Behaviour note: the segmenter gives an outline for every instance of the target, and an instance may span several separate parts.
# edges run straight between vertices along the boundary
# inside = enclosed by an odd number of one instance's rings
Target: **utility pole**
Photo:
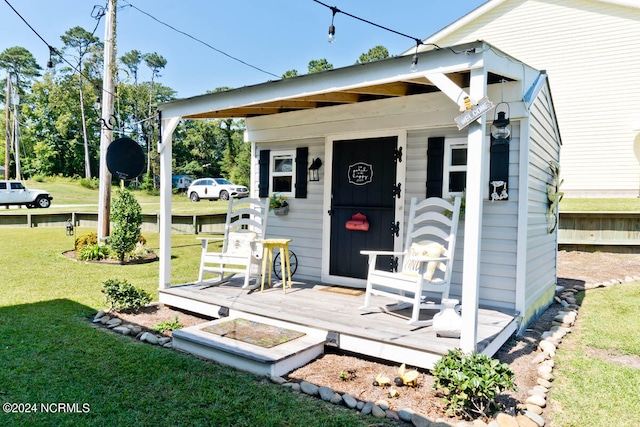
[[[103,241],[110,233],[110,213],[111,191],[111,182],[112,176],[106,165],[106,158],[107,150],[112,138],[112,130],[107,127],[113,114],[114,98],[114,71],[116,24],[116,0],[109,0],[105,24],[104,49],[104,58],[101,124],[100,155],[99,184],[98,240]]]
[[[4,179],[7,180],[9,179],[9,173],[10,141],[11,134],[10,133],[10,98],[11,88],[10,73],[7,73],[6,94],[6,104],[5,108],[6,118],[6,125],[5,148],[5,164]],[[8,208],[8,206],[5,207]]]

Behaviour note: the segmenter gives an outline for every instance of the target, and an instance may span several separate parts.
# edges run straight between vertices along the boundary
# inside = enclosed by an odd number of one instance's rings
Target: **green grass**
[[[560,347],[556,358],[555,379],[550,396],[556,408],[553,412],[553,421],[558,427],[571,426],[589,427],[602,426],[640,426],[640,369],[613,363],[605,355],[628,355],[640,357],[640,316],[640,283],[636,283],[589,291],[583,301],[580,311],[580,321],[573,333],[568,335]],[[597,349],[605,351],[589,351],[589,349]]]
[[[619,211],[623,212],[627,211],[636,212],[640,212],[640,198],[604,198],[600,199],[584,198],[563,198],[561,201],[559,206],[560,212],[579,211]]]
[[[271,383],[264,378],[205,361],[189,355],[136,342],[130,338],[118,335],[93,327],[89,320],[98,309],[106,308],[100,284],[108,278],[125,278],[137,287],[142,287],[157,298],[158,263],[121,266],[76,262],[60,255],[73,247],[72,238],[66,236],[57,228],[0,228],[0,258],[3,264],[0,274],[0,402],[39,404],[60,403],[88,405],[88,413],[42,413],[20,414],[0,412],[1,426],[263,426],[379,426],[387,422],[292,392]],[[200,246],[193,235],[174,235],[172,241],[172,277],[175,283],[192,281],[197,275]],[[157,248],[158,234],[144,233],[150,247]]]

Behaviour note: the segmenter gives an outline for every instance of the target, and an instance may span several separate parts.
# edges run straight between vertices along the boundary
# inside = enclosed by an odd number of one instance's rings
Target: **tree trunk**
[[[85,164],[85,178],[89,179],[91,178],[90,161],[90,156],[88,144],[87,129],[85,115],[82,78],[80,78],[80,88],[79,92],[80,98],[80,104],[82,124],[83,135]],[[80,70],[81,68],[81,61],[80,63]]]

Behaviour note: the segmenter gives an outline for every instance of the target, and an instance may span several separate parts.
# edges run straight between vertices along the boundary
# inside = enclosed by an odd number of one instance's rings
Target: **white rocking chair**
[[[244,281],[243,288],[248,288],[250,277],[259,277],[263,253],[260,241],[265,238],[268,214],[269,202],[251,198],[237,199],[231,198],[228,203],[228,209],[225,226],[224,237],[220,238],[199,238],[202,242],[202,250],[200,268],[198,281],[214,285],[228,280],[236,274],[244,274]],[[222,251],[209,251],[209,241],[222,241]],[[210,279],[205,280],[205,274],[214,274],[218,276],[212,283]]]
[[[431,325],[433,320],[419,320],[420,309],[444,309],[444,300],[448,300],[451,278],[461,200],[457,196],[452,204],[440,198],[429,198],[418,203],[416,197],[411,200],[404,252],[376,251],[361,251],[362,254],[370,256],[364,306],[360,309],[367,311],[395,311],[413,306],[409,323],[413,325]],[[378,255],[387,255],[400,256],[402,264],[399,272],[384,271],[376,269],[376,263]],[[371,307],[371,299],[373,295],[396,299],[398,303],[381,307]],[[431,299],[435,295],[437,300]]]

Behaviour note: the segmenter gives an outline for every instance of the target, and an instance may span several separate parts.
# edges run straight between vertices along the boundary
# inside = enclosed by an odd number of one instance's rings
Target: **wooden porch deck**
[[[234,279],[221,285],[187,284],[159,290],[160,302],[174,307],[217,318],[229,315],[241,318],[243,313],[263,318],[284,321],[294,327],[298,325],[318,330],[328,337],[326,345],[363,355],[423,368],[430,369],[437,360],[450,349],[459,347],[459,339],[437,337],[431,326],[417,327],[406,323],[411,313],[402,311],[390,313],[367,313],[359,310],[365,296],[362,290],[293,281],[293,287],[284,294],[281,287],[270,288],[261,293],[259,288],[252,290],[241,289],[242,280]],[[517,329],[517,314],[497,310],[479,309],[478,351],[492,356]],[[376,304],[382,306],[394,302],[381,297],[374,297]],[[426,318],[436,312],[425,313]]]

